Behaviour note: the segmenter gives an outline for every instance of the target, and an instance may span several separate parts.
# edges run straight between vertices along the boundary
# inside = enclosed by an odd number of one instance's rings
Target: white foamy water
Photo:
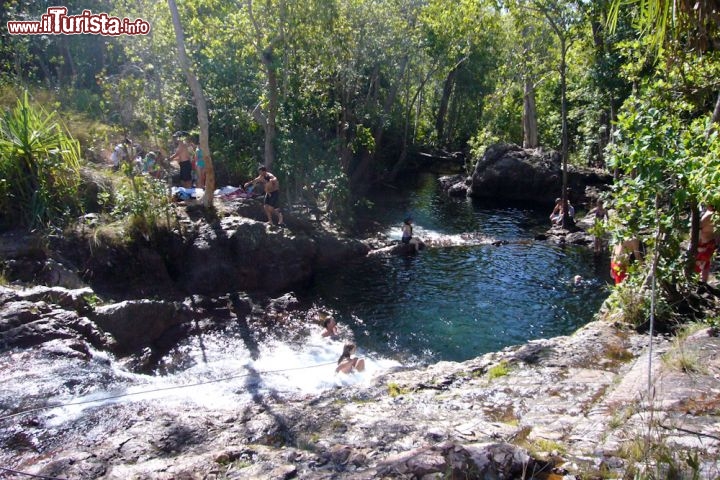
[[[413,226],[413,236],[420,238],[426,245],[434,247],[455,246],[466,246],[490,244],[497,239],[485,236],[477,232],[466,232],[458,234],[446,234],[433,230],[424,228],[421,226]],[[395,226],[384,232],[387,237],[394,240],[400,240],[402,237],[402,227]]]
[[[258,356],[255,360],[242,339],[234,337],[230,338],[219,335],[191,338],[191,343],[175,354],[191,365],[180,373],[164,376],[150,376],[130,373],[114,365],[115,377],[133,384],[122,388],[90,394],[82,397],[55,399],[57,403],[74,404],[49,410],[50,425],[58,425],[79,417],[84,410],[104,405],[143,401],[161,401],[167,405],[183,406],[189,403],[209,409],[237,409],[239,405],[250,402],[257,396],[270,395],[284,397],[310,396],[337,387],[370,383],[374,376],[400,364],[393,360],[377,358],[359,349],[355,355],[365,359],[366,370],[349,374],[335,373],[337,362],[345,342],[326,338],[314,332],[303,344],[294,346],[276,340],[257,345]]]

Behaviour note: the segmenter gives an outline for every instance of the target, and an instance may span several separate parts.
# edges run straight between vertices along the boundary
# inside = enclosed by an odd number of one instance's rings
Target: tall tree
[[[541,13],[547,21],[557,38],[560,50],[560,59],[559,66],[561,97],[561,118],[562,132],[561,149],[563,174],[562,179],[562,191],[563,213],[562,227],[567,228],[573,226],[573,220],[569,217],[568,200],[568,167],[569,145],[569,133],[567,115],[567,55],[570,45],[574,39],[574,27],[579,23],[580,13],[576,5],[571,2],[562,2],[558,0],[534,0],[531,8],[535,9]]]
[[[192,66],[185,49],[185,44],[184,33],[177,6],[174,0],[168,0],[168,4],[172,17],[178,51],[179,59],[194,97],[197,113],[197,117],[200,130],[200,146],[204,155],[206,177],[205,192],[203,199],[203,203],[206,208],[212,207],[215,187],[215,177],[211,154],[209,147],[209,119],[207,106],[204,94],[201,85],[193,71]]]

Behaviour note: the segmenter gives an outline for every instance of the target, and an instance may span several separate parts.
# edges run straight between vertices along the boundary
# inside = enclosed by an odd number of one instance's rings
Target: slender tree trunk
[[[567,66],[566,64],[567,44],[566,39],[563,35],[559,35],[561,51],[560,78],[561,80],[561,111],[562,133],[562,146],[561,150],[562,160],[562,191],[563,213],[562,225],[564,229],[574,226],[574,223],[568,214],[568,152],[569,148],[568,141],[569,137],[568,132],[567,118],[566,71]]]
[[[688,250],[688,255],[687,262],[685,266],[685,273],[688,279],[690,278],[694,272],[695,264],[699,242],[700,220],[700,213],[697,201],[693,199],[691,203],[690,212],[690,218],[691,222],[690,229],[690,244]]]
[[[524,80],[523,116],[523,135],[524,133],[523,144],[523,148],[536,148],[539,146],[536,108],[534,93],[534,86],[532,81],[528,76]]]
[[[203,203],[206,208],[212,207],[215,187],[215,175],[209,147],[209,117],[206,102],[202,88],[198,80],[193,71],[185,49],[184,33],[179,14],[175,0],[168,0],[168,4],[171,12],[178,50],[179,59],[193,94],[197,111],[198,122],[200,129],[200,146],[203,152],[203,157],[205,164],[206,181],[205,188],[205,194],[203,198]]]
[[[263,48],[263,33],[253,13],[253,0],[248,0],[247,3],[249,16],[256,33],[256,43],[255,45],[266,73],[267,83],[267,87],[268,109],[267,113],[262,113],[262,125],[265,133],[264,156],[264,165],[270,170],[272,170],[276,155],[275,149],[275,145],[277,133],[276,126],[279,98],[278,80],[274,48],[273,43]],[[258,115],[260,106],[258,106],[253,113],[257,121],[261,117]],[[284,3],[280,8],[284,8]]]
[[[264,147],[265,165],[269,170],[272,170],[276,156],[275,146],[277,135],[276,123],[278,110],[279,96],[277,72],[274,63],[274,53],[271,48],[263,52],[262,60],[266,69],[268,101],[268,112],[265,127],[265,143]]]
[[[720,93],[719,91],[718,96],[712,116],[712,120],[713,124],[720,124]]]
[[[361,156],[361,160],[358,166],[353,172],[351,178],[351,186],[357,186],[366,178],[371,164],[374,157],[374,153],[379,150],[383,140],[385,129],[382,119],[375,128],[373,136],[374,140],[374,151],[372,152],[365,150]],[[402,59],[398,72],[397,79],[392,85],[383,105],[382,118],[387,117],[390,113],[403,79],[409,59],[407,55]]]
[[[454,85],[459,65],[456,65],[451,69],[446,78],[444,83],[442,95],[436,118],[436,130],[438,141],[440,144],[444,143],[445,129],[445,122],[450,99]]]
[[[425,77],[416,91],[411,101],[407,103],[405,118],[405,124],[403,140],[403,148],[400,157],[393,166],[389,176],[389,181],[394,181],[397,177],[407,158],[408,150],[408,143],[410,119],[413,107],[417,101],[418,105],[418,109],[426,82],[428,81],[435,70],[433,68]],[[419,114],[419,109],[416,113],[416,121]]]

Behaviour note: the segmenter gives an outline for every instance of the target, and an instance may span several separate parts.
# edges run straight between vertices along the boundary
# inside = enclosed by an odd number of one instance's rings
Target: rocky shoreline
[[[0,366],[3,377],[0,466],[52,478],[93,479],[170,479],[493,478],[621,478],[638,468],[663,469],[671,465],[646,465],[634,454],[645,440],[664,446],[680,465],[697,454],[699,478],[713,478],[719,474],[720,425],[717,414],[720,388],[720,339],[708,328],[679,343],[663,336],[654,338],[651,354],[647,336],[613,323],[607,314],[570,336],[535,341],[461,363],[443,362],[426,367],[396,368],[373,379],[371,385],[353,385],[315,395],[283,398],[263,393],[232,410],[193,404],[183,409],[150,400],[112,403],[88,408],[79,416],[61,421],[38,410],[11,417],[17,412],[45,405],[48,398],[80,396],[122,382],[105,352],[136,352],[125,365],[139,367],[149,342],[158,345],[197,331],[178,327],[196,325],[197,329],[223,328],[217,300],[213,326],[187,303],[138,301],[93,307],[91,290],[43,287],[21,290],[3,287],[0,294],[3,312],[1,327],[6,348]],[[290,295],[271,301],[274,320],[293,315],[302,319]],[[134,318],[152,311],[156,322],[152,336],[132,334]],[[253,317],[254,301],[246,297],[242,302],[247,319]],[[654,398],[648,399],[649,367]],[[693,358],[695,369],[677,359]]]
[[[181,406],[156,400],[116,401],[90,406],[70,417],[45,411],[50,399],[99,398],[143,384],[140,375],[162,371],[162,358],[184,338],[231,331],[256,347],[261,337],[282,332],[281,340],[305,337],[316,313],[300,305],[290,293],[273,298],[244,292],[268,281],[244,270],[257,255],[273,251],[280,271],[270,289],[279,291],[312,278],[314,269],[374,250],[375,254],[402,253],[401,248],[382,241],[359,242],[288,214],[287,230],[261,224],[255,202],[235,202],[209,221],[189,205],[180,232],[164,237],[164,245],[124,244],[86,232],[62,240],[59,253],[34,237],[8,235],[0,243],[6,269],[18,279],[52,286],[0,286],[0,337],[3,347],[0,370],[5,382],[0,394],[0,466],[3,478],[26,478],[13,470],[47,478],[86,479],[190,479],[549,478],[626,478],[640,472],[663,479],[670,470],[710,479],[719,476],[720,339],[708,328],[684,340],[655,336],[651,353],[648,337],[615,322],[610,312],[600,312],[598,319],[570,336],[534,341],[461,363],[443,362],[429,366],[392,368],[366,383],[327,390],[320,394],[286,396],[256,391],[250,382],[241,390],[253,398],[229,409],[189,402]],[[180,258],[202,271],[191,276],[179,268]],[[571,242],[568,232],[552,232],[548,241]],[[130,282],[137,274],[143,281],[141,285]]]

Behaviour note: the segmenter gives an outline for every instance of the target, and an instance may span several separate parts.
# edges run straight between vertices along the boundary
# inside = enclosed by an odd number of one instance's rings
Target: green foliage
[[[718,196],[720,160],[718,156],[720,149],[716,133],[708,134],[710,124],[707,119],[700,118],[688,121],[678,112],[663,106],[658,107],[656,95],[632,98],[619,118],[616,140],[610,151],[609,165],[624,174],[613,186],[612,201],[617,214],[610,224],[615,240],[643,235],[648,247],[659,250],[658,277],[662,283],[677,285],[684,282],[684,256],[683,243],[688,234],[688,218],[691,205],[703,202],[714,204],[720,200]],[[660,245],[654,245],[654,238],[647,233],[660,231]],[[662,88],[665,84],[659,81],[655,88]]]
[[[82,209],[78,199],[80,147],[56,118],[55,112],[48,113],[41,107],[32,105],[26,91],[11,111],[5,113],[0,120],[0,213],[8,225],[17,225],[29,228],[42,228],[61,225]]]
[[[646,325],[650,318],[651,310],[651,293],[649,289],[641,286],[643,279],[632,273],[641,267],[632,264],[629,269],[631,275],[622,283],[614,288],[605,303],[604,308],[611,312],[611,317],[613,321],[627,324],[635,328]],[[655,318],[656,324],[664,324],[673,321],[673,314],[666,298],[656,298],[655,311]]]
[[[129,165],[124,165],[123,170],[124,174],[113,194],[105,192],[101,195],[101,203],[106,207],[111,209],[110,213],[115,218],[128,221],[128,234],[133,238],[142,238],[149,240],[161,225],[169,226],[171,219],[171,206],[166,184],[147,175],[137,175],[132,172]]]

